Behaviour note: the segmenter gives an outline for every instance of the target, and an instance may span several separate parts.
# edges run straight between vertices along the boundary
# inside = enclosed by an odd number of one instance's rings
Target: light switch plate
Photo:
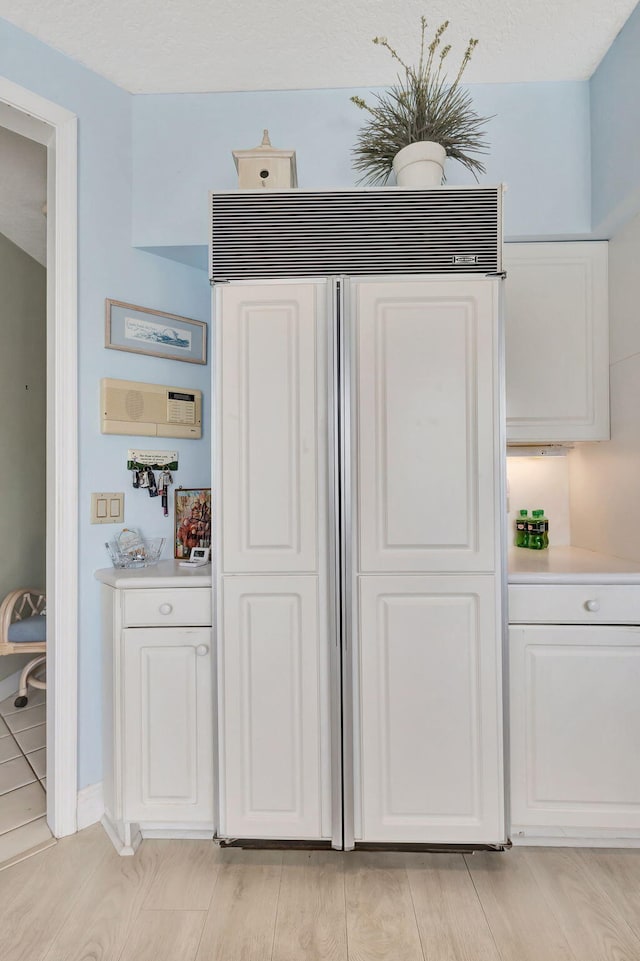
[[[120,524],[124,522],[124,492],[98,492],[91,494],[91,517],[90,519],[92,524]]]

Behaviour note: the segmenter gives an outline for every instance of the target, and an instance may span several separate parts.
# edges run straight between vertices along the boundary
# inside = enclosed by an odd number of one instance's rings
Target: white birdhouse
[[[268,132],[265,128],[261,144],[253,149],[232,151],[238,174],[238,185],[240,189],[257,189],[261,188],[276,189],[285,189],[297,186],[296,156],[295,151],[278,149],[271,146]]]

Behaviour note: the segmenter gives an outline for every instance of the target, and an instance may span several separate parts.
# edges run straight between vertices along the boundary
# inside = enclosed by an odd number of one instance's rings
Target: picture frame
[[[176,488],[175,493],[174,532],[174,557],[180,560],[189,559],[193,547],[212,547],[212,537],[211,488],[202,488],[192,489]]]
[[[105,302],[105,347],[107,348],[203,365],[207,363],[207,324],[196,320],[107,298]]]

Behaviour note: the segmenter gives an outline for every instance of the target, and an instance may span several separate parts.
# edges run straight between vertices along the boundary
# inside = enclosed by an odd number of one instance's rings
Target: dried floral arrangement
[[[451,50],[451,44],[441,45],[450,21],[443,22],[428,42],[426,17],[421,16],[420,54],[417,68],[405,63],[385,37],[375,37],[372,43],[386,48],[403,69],[395,84],[385,93],[376,95],[376,104],[371,107],[360,97],[351,97],[352,102],[369,113],[369,120],[359,133],[357,144],[353,151],[355,169],[365,174],[360,180],[369,183],[386,183],[392,170],[393,158],[402,148],[420,141],[438,142],[445,150],[447,156],[456,159],[475,175],[485,172],[484,164],[470,153],[487,153],[484,125],[490,118],[479,117],[473,106],[471,94],[460,86],[460,81],[478,43],[478,39],[470,39],[454,80],[450,82],[447,77],[446,62]]]

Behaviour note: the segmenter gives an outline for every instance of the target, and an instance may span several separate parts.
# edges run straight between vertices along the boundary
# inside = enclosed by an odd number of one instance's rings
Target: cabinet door
[[[502,772],[501,658],[498,589],[494,575],[360,577],[360,648],[362,807],[362,840],[391,842],[498,843],[504,840]]]
[[[356,338],[360,571],[369,572],[495,571],[497,562],[495,489],[497,481],[498,386],[497,357],[498,288],[495,281],[381,281],[353,283]]]
[[[506,244],[504,250],[504,264],[507,275],[505,286],[507,436],[508,441],[535,442],[600,440],[609,438],[609,372],[607,246],[605,242]]]
[[[309,576],[224,577],[223,592],[223,619],[220,754],[223,777],[220,834],[233,837],[264,838],[317,838],[321,836],[321,770],[320,661],[317,578]]]
[[[206,628],[148,628],[123,630],[124,706],[124,820],[151,823],[213,824],[212,661],[211,656],[212,631]]]
[[[571,830],[640,829],[640,629],[627,627],[535,625],[510,628],[511,796],[512,832],[525,831],[528,826]]]
[[[227,286],[220,291],[218,372],[219,380],[220,468],[221,486],[218,515],[222,526],[222,572],[313,572],[317,570],[318,542],[317,524],[319,463],[318,354],[322,347],[319,317],[323,319],[324,288],[318,284]]]

